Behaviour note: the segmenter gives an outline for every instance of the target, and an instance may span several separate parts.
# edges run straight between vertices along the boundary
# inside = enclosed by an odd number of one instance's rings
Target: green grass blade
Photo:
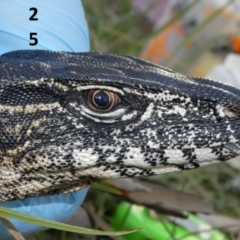
[[[97,183],[91,186],[93,188],[110,193],[116,194],[119,195],[123,195],[125,196],[129,194],[130,192],[117,186],[116,186],[113,184],[106,182],[100,182],[102,183]]]
[[[97,235],[114,236],[127,234],[135,232],[139,230],[140,229],[133,229],[131,230],[114,232],[110,231],[103,231],[90,229],[79,227],[73,226],[63,223],[53,221],[44,219],[26,214],[20,213],[16,211],[8,209],[9,208],[0,207],[0,217],[5,218],[10,218],[29,223],[39,225],[44,227],[56,229],[70,232],[84,234]]]

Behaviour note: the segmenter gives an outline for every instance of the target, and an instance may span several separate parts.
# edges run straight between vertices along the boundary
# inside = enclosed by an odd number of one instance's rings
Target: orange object
[[[233,36],[231,39],[231,44],[232,50],[236,53],[240,54],[240,36]]]
[[[154,37],[146,47],[142,53],[140,57],[143,59],[150,61],[159,65],[162,61],[171,57],[172,49],[173,51],[174,46],[169,46],[170,39],[174,37],[176,39],[180,39],[174,44],[176,44],[182,40],[184,36],[184,31],[180,23],[175,23],[166,28],[163,32],[159,33],[156,37]]]

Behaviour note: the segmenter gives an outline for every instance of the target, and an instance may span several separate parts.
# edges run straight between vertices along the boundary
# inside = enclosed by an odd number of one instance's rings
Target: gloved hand
[[[9,1],[0,1],[0,55],[6,52],[23,49],[43,49],[61,51],[71,51],[76,52],[85,51],[89,51],[89,41],[88,30],[82,6],[80,0],[40,0],[13,0]],[[71,217],[81,204],[85,197],[87,189],[71,193],[51,196],[36,197],[13,201],[5,202],[0,202],[0,205],[15,210],[32,215],[57,221],[64,221]],[[40,226],[29,224],[15,220],[10,220],[21,233],[30,233],[38,231],[42,229]],[[8,238],[11,235],[0,221],[0,239]],[[33,35],[38,39],[38,44],[33,47],[28,44],[35,42],[30,39],[30,33],[38,33]],[[34,18],[38,18],[37,22],[28,20],[35,12],[29,8],[37,8],[37,13]]]

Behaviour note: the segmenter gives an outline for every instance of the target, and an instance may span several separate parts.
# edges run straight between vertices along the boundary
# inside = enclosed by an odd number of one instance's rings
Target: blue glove
[[[80,0],[69,0],[65,1],[55,0],[13,0],[9,1],[0,1],[0,55],[6,52],[23,49],[41,49],[61,51],[71,51],[76,52],[85,51],[89,51],[89,41],[88,30],[82,6]],[[84,189],[73,193],[50,196],[36,197],[13,201],[5,202],[0,202],[0,205],[21,212],[48,219],[59,221],[64,221],[71,217],[80,206],[86,195],[88,189]],[[31,233],[44,229],[36,225],[26,223],[10,219],[16,228],[22,233]],[[0,239],[8,238],[11,235],[0,221]],[[33,47],[28,44],[35,42],[30,39],[30,33],[37,33],[34,37],[38,38],[38,44]],[[38,18],[38,21],[30,21],[29,19],[35,12],[29,8],[37,8],[37,15],[33,18]]]

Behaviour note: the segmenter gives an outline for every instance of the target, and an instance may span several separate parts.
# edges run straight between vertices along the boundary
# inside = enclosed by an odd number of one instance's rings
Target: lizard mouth
[[[237,154],[238,155],[240,155],[240,146],[238,144],[234,143],[228,143],[225,147],[229,149],[231,151]]]

